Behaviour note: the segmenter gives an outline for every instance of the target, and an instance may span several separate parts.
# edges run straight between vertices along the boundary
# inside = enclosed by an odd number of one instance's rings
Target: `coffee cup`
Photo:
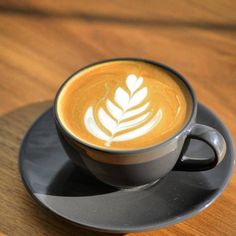
[[[197,108],[197,101],[193,90],[185,78],[169,67],[160,63],[145,59],[127,58],[118,58],[99,62],[86,66],[75,73],[62,84],[56,95],[54,105],[55,122],[60,140],[70,159],[79,166],[83,165],[96,177],[103,182],[114,187],[127,189],[152,185],[172,170],[195,171],[201,171],[213,168],[221,162],[226,152],[226,144],[222,135],[213,128],[196,122]],[[215,157],[188,157],[184,155],[191,139],[197,139],[203,141],[213,149]]]

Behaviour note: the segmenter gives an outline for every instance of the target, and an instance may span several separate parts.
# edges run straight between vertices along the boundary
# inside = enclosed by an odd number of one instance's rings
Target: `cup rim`
[[[197,101],[196,96],[191,86],[187,80],[179,73],[170,67],[162,63],[153,60],[142,58],[122,57],[120,58],[112,58],[95,62],[96,63],[91,63],[83,67],[75,72],[65,80],[59,88],[54,99],[53,112],[54,110],[54,117],[56,121],[56,124],[58,124],[60,129],[75,142],[87,147],[91,148],[97,151],[100,151],[108,153],[119,154],[132,154],[149,151],[152,149],[162,147],[172,142],[173,140],[178,138],[188,127],[191,123],[192,119],[196,116],[197,110]],[[169,72],[173,74],[184,83],[188,90],[192,101],[192,107],[191,112],[188,119],[183,127],[175,134],[163,142],[149,146],[141,148],[127,149],[111,149],[94,145],[84,141],[78,137],[74,135],[69,131],[67,129],[63,124],[60,119],[57,109],[58,99],[61,92],[66,84],[77,74],[93,66],[109,62],[113,62],[114,61],[132,61],[143,62],[158,66]]]

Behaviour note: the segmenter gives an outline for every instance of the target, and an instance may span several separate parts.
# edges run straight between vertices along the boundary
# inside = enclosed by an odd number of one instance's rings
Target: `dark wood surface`
[[[45,1],[16,1],[0,1],[0,4],[0,153],[0,235],[12,235],[16,236],[27,235],[48,235],[52,236],[59,235],[63,236],[67,235],[110,235],[82,229],[61,220],[47,212],[36,204],[26,191],[20,179],[17,164],[19,147],[24,134],[34,120],[49,106],[60,84],[77,69],[89,63],[99,60],[114,57],[142,57],[156,60],[169,65],[184,75],[190,82],[195,90],[199,100],[216,112],[229,128],[234,139],[236,139],[236,2],[232,0],[180,1],[88,1]],[[163,229],[141,233],[126,234],[130,236],[173,235],[236,235],[236,176],[234,175],[225,191],[218,200],[202,213],[181,223]]]

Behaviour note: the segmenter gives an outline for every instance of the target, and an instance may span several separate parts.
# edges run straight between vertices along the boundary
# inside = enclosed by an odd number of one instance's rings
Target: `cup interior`
[[[65,135],[76,143],[96,150],[101,151],[115,153],[133,153],[147,150],[148,149],[162,145],[169,142],[174,138],[182,133],[190,123],[190,122],[196,115],[196,99],[193,90],[185,78],[181,75],[169,67],[160,63],[144,59],[130,58],[115,58],[117,59],[112,59],[94,63],[83,68],[79,70],[72,75],[62,84],[57,93],[55,98],[54,107],[55,118],[58,125],[61,130]],[[74,135],[64,124],[61,118],[60,119],[60,114],[58,110],[59,105],[62,98],[62,92],[69,82],[76,78],[79,74],[86,70],[94,67],[95,66],[104,64],[108,62],[119,61],[125,61],[125,60],[137,62],[143,62],[151,64],[160,67],[166,71],[166,72],[171,74],[175,76],[178,80],[178,82],[184,84],[184,85],[188,92],[188,118],[181,129],[173,136],[170,137],[165,141],[159,144],[146,147],[142,148],[128,149],[123,150],[121,149],[112,149],[104,147],[100,147],[91,143],[87,142],[79,137]]]

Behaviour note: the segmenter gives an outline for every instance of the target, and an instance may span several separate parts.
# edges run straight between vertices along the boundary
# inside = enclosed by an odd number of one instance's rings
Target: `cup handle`
[[[225,155],[226,151],[226,143],[224,137],[216,130],[215,129],[205,125],[199,124],[194,124],[190,129],[184,144],[184,146],[180,155],[180,157],[175,167],[174,166],[174,170],[193,171],[198,171],[207,170],[213,168],[220,163],[223,159]],[[186,152],[190,139],[195,139],[200,140],[206,143],[213,149],[214,153],[214,157],[193,157],[185,156],[184,153]]]

